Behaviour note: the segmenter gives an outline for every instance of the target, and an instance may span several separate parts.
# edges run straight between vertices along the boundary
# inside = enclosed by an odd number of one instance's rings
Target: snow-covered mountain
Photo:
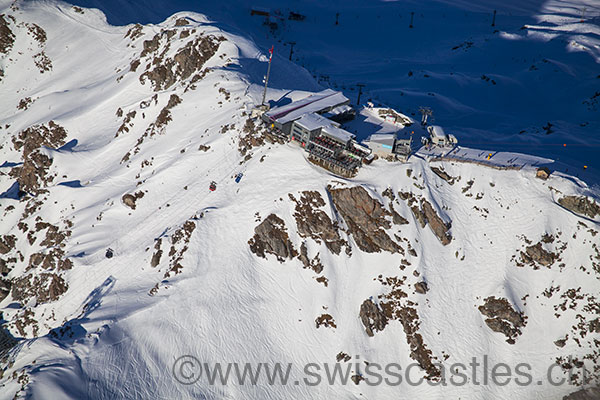
[[[250,112],[260,102],[267,57],[262,38],[262,24],[244,33],[240,10],[222,21],[193,12],[178,12],[158,24],[109,26],[102,11],[54,1],[0,1],[0,274],[0,305],[2,313],[0,398],[394,398],[560,398],[598,384],[600,377],[600,302],[599,191],[593,173],[578,171],[579,177],[556,171],[546,180],[536,178],[536,167],[509,169],[462,162],[432,161],[419,152],[406,163],[376,160],[351,179],[340,178],[308,162],[302,149],[270,133]],[[309,70],[276,53],[267,99],[275,102],[294,89],[297,97],[323,88]],[[270,384],[263,374],[256,384],[210,383],[208,377],[217,364],[292,365],[289,384]],[[598,41],[588,30],[598,29],[592,16],[578,42],[587,46],[570,64],[551,62],[582,85],[568,88],[563,81],[553,81],[559,88],[581,94],[596,64]],[[577,116],[559,115],[570,128],[585,115],[589,123],[572,134],[579,140],[597,144],[597,109],[582,111],[562,98],[563,104]],[[509,384],[483,383],[484,367],[470,368],[473,359],[492,368],[503,363],[512,371]],[[346,382],[327,383],[328,367],[348,373]],[[551,18],[557,2],[544,6],[549,20],[564,28],[563,20]],[[409,97],[427,96],[428,87],[415,84]],[[410,365],[410,380],[398,385],[398,365],[405,371]],[[465,11],[442,3],[431,3],[451,14]],[[523,31],[516,27],[501,32],[507,40]],[[531,4],[513,8],[518,22]],[[578,155],[570,152],[564,163],[572,168]],[[308,3],[295,9],[304,12],[321,7]],[[530,84],[538,78],[518,76],[515,81]],[[413,60],[430,57],[411,50]],[[410,115],[416,103],[399,110]],[[567,376],[572,384],[552,384]],[[578,57],[588,57],[579,71]],[[206,13],[217,15],[213,4]]]

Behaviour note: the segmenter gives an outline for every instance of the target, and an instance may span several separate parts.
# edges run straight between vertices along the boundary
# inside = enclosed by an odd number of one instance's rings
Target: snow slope
[[[13,290],[0,304],[5,326],[20,341],[3,360],[0,398],[262,398],[561,398],[579,388],[570,385],[552,386],[545,375],[559,357],[581,360],[593,379],[598,380],[598,303],[599,281],[598,218],[577,215],[557,202],[566,195],[582,195],[598,200],[598,189],[575,177],[557,172],[546,181],[535,178],[535,167],[507,171],[469,163],[426,160],[416,155],[406,165],[379,160],[362,168],[355,179],[339,178],[309,163],[298,146],[270,141],[245,129],[251,107],[261,101],[265,56],[253,37],[244,36],[235,19],[221,23],[202,14],[182,11],[157,24],[110,26],[99,10],[77,8],[55,1],[17,2],[0,1],[0,13],[14,17],[8,23],[16,41],[0,62],[4,75],[0,83],[1,168],[0,193],[13,188],[21,161],[36,171],[27,195],[20,200],[2,197],[1,235],[14,235],[16,244],[2,255]],[[464,385],[368,385],[364,383],[304,385],[302,367],[308,363],[335,363],[340,352],[350,355],[351,374],[366,374],[364,362],[414,364],[414,333],[419,334],[432,359],[447,367],[487,356],[490,363],[531,364],[532,385],[478,385],[471,379]],[[294,363],[293,376],[300,384],[210,385],[204,378],[191,385],[180,384],[173,376],[174,361],[187,353],[206,363],[249,362]],[[404,252],[365,252],[331,194],[331,189],[361,186],[388,211],[386,233]],[[272,213],[281,218],[295,250],[306,244],[308,258],[321,260],[322,272],[305,267],[299,258],[258,257],[248,246],[257,226]],[[335,255],[324,242],[300,235],[295,201],[306,191],[318,191],[325,204],[319,208],[338,225],[347,249]],[[321,88],[308,71],[278,55],[267,98],[275,102],[291,90],[315,91]],[[384,329],[369,337],[358,313],[368,299],[383,307],[394,288],[407,294],[398,300],[398,309],[415,311],[416,319],[390,319]],[[491,296],[503,299],[527,319],[512,343],[489,327],[479,309]],[[67,132],[58,146],[43,145],[29,153],[17,144],[20,133],[36,124],[52,128],[51,120]],[[428,202],[444,222],[451,222],[451,243],[443,245],[429,225],[421,226],[409,198]],[[447,125],[461,127],[469,114],[480,123],[497,121],[470,107],[460,108],[454,78],[439,77],[431,87],[452,87],[451,110],[460,111]],[[383,82],[398,70],[369,62],[379,77],[372,84],[357,63],[342,73],[370,84],[369,93],[387,103]],[[548,267],[526,262],[522,253],[537,243],[554,257]],[[593,68],[586,52],[568,55],[584,61],[581,88],[562,80],[556,85],[582,94]],[[182,50],[203,39],[209,56],[198,63]],[[315,48],[323,73],[330,73],[327,48]],[[405,89],[404,103],[390,100],[391,105],[417,107],[416,95]],[[376,15],[383,8],[352,3],[348,9]],[[356,42],[356,58],[370,59],[367,40]],[[191,62],[178,64],[172,85],[163,67],[181,59]],[[316,319],[329,314],[336,326],[317,325]],[[409,223],[392,223],[391,207]],[[37,263],[37,254],[58,256],[53,261]],[[428,91],[427,78],[419,77],[419,93]],[[43,154],[52,161],[46,169],[38,167]],[[45,223],[53,225],[64,237],[53,237]],[[494,40],[499,52],[507,51],[497,33]],[[539,45],[537,41],[522,40],[523,50]],[[426,294],[415,291],[418,282],[427,282]],[[457,73],[477,55],[463,57]],[[317,32],[307,37],[325,43],[324,35]],[[42,28],[47,39],[39,39],[33,24]],[[420,366],[412,371],[416,378],[427,375]],[[450,178],[445,180],[431,168],[441,168]],[[407,56],[419,58],[419,49],[411,48]],[[316,16],[321,5],[306,3]],[[52,64],[39,64],[42,51]],[[208,191],[210,181],[217,181],[217,191]],[[385,278],[402,282],[392,289]],[[385,86],[405,85],[407,77]],[[237,172],[245,173],[239,184],[233,180]],[[445,9],[438,3],[430,4],[435,11]],[[518,114],[518,123],[530,124]]]

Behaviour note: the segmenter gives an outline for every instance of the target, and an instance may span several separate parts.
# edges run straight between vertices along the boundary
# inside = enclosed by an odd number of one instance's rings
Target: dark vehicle
[[[243,173],[239,172],[241,173],[238,173],[235,177],[235,182],[238,183],[240,182],[243,176]]]

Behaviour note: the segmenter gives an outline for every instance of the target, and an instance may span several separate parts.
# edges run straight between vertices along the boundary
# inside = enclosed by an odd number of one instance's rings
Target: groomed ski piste
[[[505,124],[532,125],[555,111],[554,133],[520,139],[498,132],[512,109],[498,106],[514,99],[482,92],[473,104],[490,104],[477,110],[460,102],[460,81],[484,80],[457,66],[458,80],[422,78],[398,97],[384,87],[406,87],[404,77],[392,83],[395,69],[373,62],[382,47],[366,53],[359,40],[355,63],[342,70],[333,49],[342,38],[319,41],[319,31],[313,31],[303,59],[291,63],[285,54],[276,53],[267,98],[274,103],[294,89],[297,96],[323,90],[318,76],[340,69],[339,81],[351,76],[370,85],[366,97],[410,115],[417,112],[421,97],[435,97],[436,121],[460,137],[455,159],[434,161],[438,155],[421,148],[406,164],[379,159],[361,168],[356,178],[344,179],[310,163],[296,144],[272,140],[259,120],[249,129],[249,112],[261,101],[268,45],[275,37],[250,15],[250,6],[230,3],[221,14],[210,4],[204,13],[178,12],[155,24],[117,26],[108,24],[102,11],[54,1],[0,2],[0,11],[15,40],[0,60],[3,75],[0,81],[0,175],[3,278],[13,285],[0,304],[4,326],[19,343],[3,354],[0,399],[24,398],[161,399],[399,398],[556,399],[598,384],[600,257],[598,242],[600,214],[586,215],[563,198],[583,196],[596,205],[600,196],[593,150],[598,143],[598,111],[580,104],[594,93],[592,77],[598,66],[597,7],[593,2],[520,2],[498,16],[512,22],[494,34],[490,51],[481,35],[465,64],[486,54],[534,48],[562,72],[547,71],[549,81],[517,74],[496,81],[547,93],[561,91],[554,110],[537,110],[529,120],[521,113]],[[474,357],[481,363],[531,366],[528,385],[481,383],[469,376],[464,384],[439,384],[435,378],[416,385],[367,384],[367,364],[416,366],[411,373],[415,381],[436,371],[427,362],[468,365]],[[205,374],[189,385],[177,376],[177,360],[187,354],[204,363],[294,364],[289,384],[271,384],[263,377],[255,384],[209,384]],[[489,1],[468,13],[469,4],[434,2],[423,7],[455,19],[458,26],[501,5]],[[274,213],[284,225],[269,235],[287,234],[287,248],[261,254],[251,245],[261,242],[259,226]],[[309,191],[323,200],[306,203],[336,224],[342,251],[334,252],[317,229],[328,229],[300,204]],[[337,364],[356,379],[328,384],[322,368],[320,384],[302,370],[306,364]],[[369,37],[385,31],[385,5],[352,3],[348,9],[370,16]],[[425,48],[438,37],[423,35],[423,43],[406,48],[407,63],[444,66]],[[567,376],[566,362],[585,367],[590,383],[553,385],[548,378],[549,367],[555,380]],[[383,327],[366,326],[360,312],[370,299],[376,311],[393,307]],[[386,212],[351,207],[358,193],[342,198],[345,189],[360,187]],[[307,15],[306,27],[320,26],[322,6],[307,2],[297,10]],[[519,169],[491,168],[476,160],[491,151],[501,163],[518,163]],[[30,127],[59,132],[54,141],[36,142],[35,134],[18,136]],[[160,5],[140,18],[151,18],[182,4]],[[538,164],[553,170],[547,181],[535,177]],[[566,47],[564,40],[539,40],[540,31],[577,43]],[[140,3],[130,3],[121,13],[132,19]],[[110,20],[116,16],[117,1],[103,6]],[[470,40],[466,31],[457,30],[451,42]],[[550,143],[569,142],[564,153],[556,153]],[[358,231],[352,218],[366,218],[369,225]],[[203,50],[200,56],[184,51],[191,42]],[[492,316],[485,305],[509,305]],[[344,40],[352,30],[340,14]],[[579,23],[578,10],[586,5],[587,22]],[[552,159],[576,174],[553,169]],[[433,88],[453,95],[427,96]],[[307,234],[300,221],[306,219],[313,230]],[[304,246],[309,267],[299,258]],[[286,23],[291,33],[302,26]],[[547,22],[533,24],[535,14]],[[491,131],[504,138],[496,144]],[[25,193],[13,190],[18,181]]]

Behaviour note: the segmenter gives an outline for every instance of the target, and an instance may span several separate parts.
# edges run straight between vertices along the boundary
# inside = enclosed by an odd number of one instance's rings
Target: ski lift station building
[[[446,134],[441,126],[434,125],[428,127],[428,131],[430,135],[430,139],[432,144],[440,146],[449,146],[457,144],[457,140],[455,136],[451,134]]]
[[[392,134],[388,133],[384,134],[373,134],[363,141],[364,145],[371,149],[373,154],[383,158],[394,157],[402,161],[406,161],[410,157],[411,151],[412,137],[407,133],[396,132]]]
[[[309,113],[315,113],[319,114],[330,113],[335,114],[337,110],[346,111],[350,107],[343,107],[348,105],[350,100],[341,93],[330,89],[326,89],[299,100],[282,106],[276,107],[262,114],[263,121],[273,127],[280,131],[286,136],[290,137],[293,122],[299,119]]]

